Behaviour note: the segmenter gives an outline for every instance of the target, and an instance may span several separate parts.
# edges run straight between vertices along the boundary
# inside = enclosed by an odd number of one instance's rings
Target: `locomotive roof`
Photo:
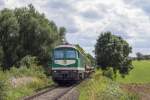
[[[77,49],[75,45],[68,44],[70,45],[66,44],[68,45],[59,45],[55,47],[55,49],[58,48],[67,48],[65,47],[69,48],[72,48]]]

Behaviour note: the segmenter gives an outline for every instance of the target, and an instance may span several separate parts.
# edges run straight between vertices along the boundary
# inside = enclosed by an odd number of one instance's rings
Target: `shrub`
[[[8,86],[6,82],[6,81],[1,80],[0,83],[0,100],[5,100],[6,99]]]
[[[29,55],[26,56],[20,60],[19,64],[18,62],[19,66],[23,66],[30,67],[34,64],[35,64],[39,63],[37,62],[37,58]]]
[[[103,71],[103,75],[113,80],[115,78],[113,70],[113,68],[107,68],[107,69]]]
[[[0,67],[2,64],[4,54],[2,49],[0,45]]]
[[[52,80],[48,78],[47,77],[44,72],[45,72],[43,66],[39,65],[35,57],[30,56],[26,56],[19,62],[17,67],[15,66],[11,68],[8,70],[2,71],[2,69],[0,69],[0,100],[17,100],[22,97],[28,95],[29,95],[39,88],[42,88],[49,85],[53,84]],[[26,82],[22,82],[25,83],[26,84],[21,84],[23,83],[19,81],[22,81],[24,77],[25,78],[28,80],[25,80]],[[29,80],[32,80],[28,82],[27,82]],[[18,81],[15,80],[18,79]],[[15,84],[18,83],[17,85]]]

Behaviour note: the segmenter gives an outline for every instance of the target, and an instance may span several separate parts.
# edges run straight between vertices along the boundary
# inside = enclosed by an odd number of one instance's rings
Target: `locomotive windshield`
[[[76,51],[73,49],[57,49],[59,50],[54,50],[54,58],[57,59],[70,58],[76,58]]]
[[[54,53],[54,58],[57,58],[55,59],[60,58],[64,58],[64,51],[62,50],[55,50]]]
[[[76,58],[76,54],[75,50],[66,50],[66,58]]]

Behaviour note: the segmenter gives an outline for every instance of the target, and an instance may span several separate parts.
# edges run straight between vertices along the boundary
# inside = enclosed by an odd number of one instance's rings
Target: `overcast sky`
[[[145,54],[150,54],[150,4],[150,0],[0,0],[0,9],[7,8],[12,8],[26,6],[29,4],[33,4],[34,5],[36,9],[42,13],[44,13],[49,20],[53,20],[58,26],[62,26],[66,27],[67,31],[66,37],[69,42],[75,44],[80,44],[86,51],[90,53],[94,50],[94,46],[96,42],[97,37],[99,36],[101,32],[110,31],[117,35],[122,36],[133,48],[133,53],[130,55],[134,56],[136,52],[141,52]]]

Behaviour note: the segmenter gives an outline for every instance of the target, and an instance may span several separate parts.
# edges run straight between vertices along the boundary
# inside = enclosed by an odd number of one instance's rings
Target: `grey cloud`
[[[83,11],[85,12],[80,12],[80,14],[81,16],[90,20],[96,20],[100,18],[99,14],[97,14],[99,13],[93,10],[87,9],[89,10]]]
[[[70,33],[76,33],[80,30],[75,26],[77,25],[73,24],[71,26],[70,24],[67,28],[67,32]]]
[[[78,33],[74,34],[67,34],[68,40],[73,43],[80,43],[80,45],[82,45],[84,47],[93,47],[91,46],[95,45],[96,39],[96,37],[92,38],[94,37],[90,37],[83,34],[85,33]]]
[[[73,33],[78,32],[78,29],[73,18],[73,17],[76,13],[75,14],[75,9],[73,8],[71,4],[72,2],[71,0],[69,1],[55,0],[51,0],[45,5],[44,6],[44,7],[48,13],[47,12],[47,16],[48,16],[50,20],[54,20],[55,23],[59,26],[64,26],[67,30],[68,33]]]
[[[79,31],[79,30],[71,15],[63,16],[65,15],[57,14],[56,12],[56,16],[50,17],[49,18],[49,19],[54,21],[58,26],[62,26],[66,28],[68,33],[75,33]],[[49,16],[51,16],[50,14]],[[58,15],[59,15],[59,16],[58,17]]]
[[[65,1],[61,0],[51,0],[45,5],[43,5],[47,8],[45,9],[48,9],[49,12],[58,13],[56,12],[61,13],[65,14],[63,13],[69,13],[74,12],[74,10],[72,6],[71,7],[70,2]]]
[[[130,4],[136,7],[140,8],[146,13],[149,15],[150,15],[150,1],[148,0],[124,0],[125,3]]]
[[[109,31],[113,33],[115,35],[123,37],[125,39],[131,39],[133,37],[129,36],[130,35],[123,30],[117,29],[118,28],[115,29],[111,27],[108,27],[103,30],[105,31]]]

